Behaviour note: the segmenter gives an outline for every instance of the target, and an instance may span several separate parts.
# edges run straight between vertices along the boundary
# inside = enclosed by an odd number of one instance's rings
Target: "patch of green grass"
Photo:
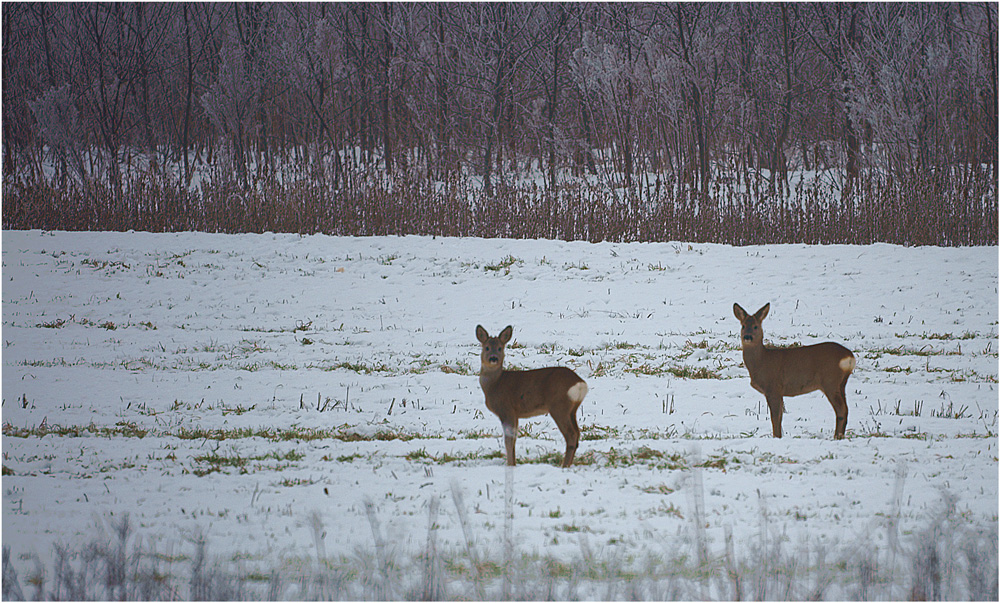
[[[481,561],[475,565],[470,561],[462,562],[458,559],[447,557],[444,560],[444,566],[448,573],[458,578],[464,578],[475,577],[479,579],[491,580],[501,576],[503,569],[501,565],[493,561]]]
[[[347,361],[323,367],[307,367],[310,368],[321,368],[326,371],[345,370],[362,374],[384,373],[393,374],[399,370],[391,368],[383,363],[369,365],[362,363],[345,362]]]
[[[797,464],[798,461],[790,457],[769,452],[762,452],[754,456],[754,463],[786,464]]]
[[[630,366],[624,369],[624,372],[636,375],[655,376],[662,376],[666,374],[667,370],[665,365],[658,366],[653,366],[647,363],[636,366]]]
[[[591,372],[591,376],[595,378],[605,377],[609,375],[609,367],[602,362],[598,362],[597,366],[593,368]]]
[[[306,486],[312,485],[316,483],[314,479],[308,478],[295,478],[285,477],[276,484],[281,487],[285,487]]]
[[[718,469],[725,471],[727,466],[731,461],[722,455],[710,455],[708,459],[697,465],[697,467]],[[733,458],[732,462],[737,462],[739,461]]]
[[[721,379],[720,375],[714,371],[706,367],[700,367],[681,366],[677,367],[671,367],[667,370],[676,377],[688,379]]]
[[[618,438],[620,435],[620,430],[613,427],[592,424],[586,425],[580,427],[581,435],[581,440],[586,441],[602,440],[612,438]]]
[[[215,472],[220,472],[226,468],[238,469],[241,474],[248,473],[248,466],[252,463],[256,463],[256,470],[267,468],[273,470],[280,470],[284,468],[280,463],[294,463],[304,459],[305,455],[293,450],[284,453],[280,453],[272,451],[262,455],[256,455],[245,457],[235,452],[229,455],[220,454],[216,451],[212,451],[206,454],[194,456],[193,460],[198,466],[191,470],[193,474],[200,477]],[[277,461],[280,465],[267,467],[264,463],[270,461]]]
[[[48,368],[59,367],[80,366],[86,362],[82,359],[78,359],[77,361],[71,362],[66,361],[64,357],[60,357],[52,360],[30,360],[26,359],[18,362],[19,367],[20,366],[35,368]]]
[[[902,373],[909,374],[913,372],[913,369],[909,367],[902,367],[896,365],[882,368],[883,372],[892,373]]]
[[[653,485],[640,488],[641,491],[649,494],[653,494],[668,495],[676,491],[665,484],[659,484],[657,485]]]
[[[644,465],[660,471],[689,470],[693,467],[689,460],[681,453],[660,451],[645,446],[641,446],[633,451],[611,447],[607,452],[587,450],[575,455],[573,466],[585,466],[598,465],[608,467],[625,467],[639,465]],[[524,464],[543,464],[555,466],[561,466],[563,458],[563,453],[554,451],[533,456],[519,455],[517,461]],[[713,457],[708,461],[697,466],[706,468],[724,468],[726,460],[719,460]]]
[[[638,345],[623,341],[613,342],[606,345],[606,349],[625,350],[635,349],[635,348],[639,347]]]
[[[459,435],[465,439],[487,439],[497,437],[498,433],[487,430],[460,430]]]
[[[294,426],[287,428],[279,429],[257,428],[191,428],[183,427],[176,432],[161,434],[174,436],[183,439],[202,439],[219,441],[257,437],[271,441],[311,441],[325,439],[354,442],[400,440],[405,441],[417,438],[432,438],[441,436],[428,436],[399,431],[381,430],[373,434],[365,434],[343,429],[327,429]]]
[[[237,329],[243,332],[266,333],[270,334],[283,333],[296,333],[302,331],[309,330],[312,326],[312,321],[296,321],[295,325],[290,327],[269,328],[248,326],[240,327]]]
[[[684,519],[684,516],[680,510],[675,504],[671,502],[671,504],[661,503],[657,509],[657,512],[662,515],[666,515],[673,516],[679,519]]]
[[[465,361],[461,360],[448,365],[441,365],[440,370],[445,373],[450,374],[455,374],[463,376],[469,376],[478,375],[479,370],[472,367],[472,365]]]
[[[355,453],[348,455],[342,455],[335,458],[336,462],[346,463],[348,462],[352,462],[357,459],[365,457],[359,453]],[[329,461],[333,460],[327,455],[325,455],[320,459],[324,461]]]
[[[497,262],[493,264],[488,264],[484,266],[484,270],[494,272],[505,271],[505,274],[509,274],[509,269],[516,264],[523,264],[523,261],[510,255],[508,255]]]
[[[997,433],[979,433],[973,432],[971,433],[959,433],[954,435],[955,438],[984,439],[996,438]],[[931,439],[929,435],[927,439]],[[995,456],[993,460],[996,460]]]
[[[227,456],[218,454],[215,450],[209,453],[193,457],[194,462],[209,465],[217,470],[223,467],[243,468],[250,462],[250,458],[242,457],[236,454]]]
[[[951,333],[929,333],[925,332],[920,334],[905,332],[902,334],[896,334],[897,337],[914,337],[931,340],[970,340],[979,337],[978,334],[970,331],[966,331],[963,333],[958,335]]]
[[[893,348],[888,347],[874,348],[865,352],[865,358],[872,359],[877,359],[884,355],[897,356],[916,356],[921,357],[951,355],[960,355],[961,353],[957,350],[947,350],[930,348],[929,344],[917,349],[900,346]]]
[[[685,341],[684,346],[685,349],[709,349],[710,345],[708,340],[703,340],[696,342],[694,342],[689,339]]]
[[[35,327],[43,328],[47,328],[54,329],[61,328],[66,325],[66,320],[59,318],[49,322],[38,323]]]
[[[116,423],[116,424],[114,429],[109,431],[106,437],[111,437],[117,435],[141,439],[148,434],[149,430],[140,426],[134,422],[120,421]]]
[[[228,405],[223,404],[221,411],[223,416],[231,414],[238,416],[242,415],[254,410],[256,407],[256,405],[252,405],[247,408],[239,404],[234,407],[226,406]]]
[[[638,366],[631,366],[625,369],[625,372],[637,375],[656,376],[672,375],[679,378],[688,379],[721,379],[722,377],[716,372],[706,367],[694,367],[685,365],[677,366],[670,366],[666,365],[654,366],[647,363],[644,363]]]
[[[115,268],[130,269],[130,266],[121,261],[113,260],[96,260],[92,258],[86,258],[81,261],[81,265],[88,266],[96,270],[101,270],[107,268]]]
[[[562,452],[553,452],[555,451],[533,456],[528,456],[521,454],[518,455],[516,461],[520,464],[539,464],[555,466],[561,466],[564,456]],[[593,455],[577,455],[574,459],[574,465],[588,465],[592,463]]]
[[[218,441],[223,441],[231,439],[242,439],[254,437],[262,437],[267,439],[271,439],[271,431],[268,430],[247,428],[222,428],[182,427],[171,435],[179,439],[186,440],[196,440],[200,439]]]
[[[419,460],[423,460],[431,458],[424,448],[420,448],[409,452],[404,456],[405,459],[410,461]]]
[[[50,435],[65,437],[82,437],[88,434],[109,438],[115,437],[144,438],[150,431],[132,422],[120,421],[113,426],[99,426],[92,423],[88,425],[60,425],[56,424],[50,425],[43,421],[40,425],[32,427],[18,427],[7,423],[3,423],[3,436],[24,438],[35,437],[43,437]]]
[[[479,451],[466,453],[457,455],[446,452],[439,455],[433,455],[429,453],[423,448],[411,451],[404,456],[405,459],[411,461],[420,461],[428,463],[443,464],[459,462],[495,460],[505,458],[505,452],[498,450],[492,450],[487,452]]]

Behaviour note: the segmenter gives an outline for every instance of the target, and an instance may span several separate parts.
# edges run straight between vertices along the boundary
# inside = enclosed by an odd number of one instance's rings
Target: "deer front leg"
[[[781,421],[784,407],[783,404],[783,396],[771,394],[766,396],[767,404],[769,408],[773,432],[773,436],[780,439],[782,435]]]
[[[515,418],[511,420],[502,421],[506,453],[507,465],[512,466],[516,465],[515,458],[515,445],[518,428],[518,420]]]

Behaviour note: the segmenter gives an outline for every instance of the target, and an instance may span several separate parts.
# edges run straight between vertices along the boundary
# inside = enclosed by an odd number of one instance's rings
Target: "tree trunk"
[[[624,173],[626,190],[631,192],[634,167],[633,162],[631,127],[632,123],[631,116],[634,104],[634,84],[630,72],[626,77],[626,96],[624,104],[620,109],[623,113],[622,144],[624,156]],[[629,16],[629,4],[623,4],[625,29],[624,36],[627,64],[631,71],[633,60],[633,54],[631,42],[631,22]]]
[[[850,105],[852,104],[853,90],[849,77],[848,59],[845,53],[840,53],[845,120],[844,131],[847,155],[846,172],[849,183],[857,178],[860,172],[859,163],[859,150],[860,146],[855,124],[850,114]],[[857,20],[858,20],[857,5],[850,4],[851,13],[847,37],[848,44],[854,49],[860,41],[860,35]]]
[[[437,133],[438,177],[444,179],[453,169],[452,163],[449,130],[449,104],[448,89],[446,80],[445,57],[446,40],[444,22],[444,3],[437,3],[438,22],[437,67],[437,84],[436,88],[438,107]]]
[[[710,173],[709,168],[710,164],[707,127],[703,98],[701,90],[696,81],[692,77],[689,81],[689,98],[694,119],[695,131],[695,140],[698,156],[698,169],[700,180],[700,188],[703,195],[707,196],[709,188]],[[682,50],[684,62],[693,70],[695,68],[691,61],[687,42],[684,33],[684,29],[680,5],[676,6],[676,17],[679,39]]]
[[[506,80],[506,55],[508,51],[506,47],[508,40],[506,34],[506,5],[499,3],[496,7],[497,14],[496,35],[494,50],[494,59],[496,66],[492,83],[492,100],[493,104],[490,123],[491,127],[487,128],[484,162],[484,188],[488,196],[492,194],[492,176],[493,154],[495,143],[499,138],[501,132],[504,103],[504,92],[503,87]]]
[[[791,112],[792,94],[791,68],[794,49],[794,41],[791,35],[787,9],[787,5],[783,3],[780,6],[782,21],[782,53],[785,81],[785,88],[781,107],[782,113],[774,148],[771,173],[772,188],[780,187],[787,190],[787,166],[784,154],[784,148],[789,132]]]
[[[190,118],[193,100],[193,55],[191,43],[191,32],[188,11],[189,3],[182,3],[185,28],[186,60],[187,64],[186,97],[181,138],[181,150],[183,159],[184,179],[185,186],[189,186],[192,178],[189,157],[189,146]]]
[[[997,167],[998,155],[997,142],[998,120],[998,83],[997,48],[995,44],[997,37],[997,25],[993,18],[993,8],[997,5],[990,3],[983,3],[983,8],[986,14],[987,28],[986,35],[987,41],[990,79],[990,90],[985,99],[986,103],[985,112],[987,116],[988,131],[983,138],[986,142],[988,160],[993,166],[993,173],[992,177],[995,181],[997,177]]]
[[[146,43],[145,3],[138,2],[133,5],[136,20],[137,50],[137,59],[139,71],[139,86],[141,94],[140,109],[143,125],[143,130],[151,167],[155,168],[156,147],[150,115],[149,107],[150,103],[148,69],[148,51]]]
[[[388,1],[383,3],[384,34],[383,63],[382,69],[383,87],[381,103],[382,107],[383,153],[384,166],[387,174],[392,172],[393,166],[393,153],[390,106],[391,86],[391,62],[393,49],[392,45],[390,25],[391,21],[391,5]]]
[[[565,13],[562,5],[557,3],[558,16],[553,46],[553,59],[552,84],[548,106],[548,143],[549,185],[553,190],[557,185],[556,142],[556,128],[555,124],[559,92],[559,78],[560,54],[562,43],[562,31],[565,21]]]

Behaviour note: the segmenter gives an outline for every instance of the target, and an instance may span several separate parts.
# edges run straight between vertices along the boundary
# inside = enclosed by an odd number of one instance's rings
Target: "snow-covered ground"
[[[576,466],[564,471],[556,465],[565,444],[549,416],[522,421],[513,480],[513,538],[519,550],[558,557],[579,554],[581,543],[608,556],[657,549],[698,527],[716,549],[730,530],[738,547],[772,531],[794,543],[865,540],[882,547],[897,514],[901,533],[921,528],[948,492],[956,497],[958,514],[973,525],[996,526],[998,505],[998,256],[996,248],[906,248],[888,245],[735,247],[688,243],[634,244],[401,237],[353,238],[326,236],[3,232],[3,540],[16,558],[92,536],[95,525],[128,512],[140,538],[161,551],[186,551],[194,534],[207,535],[214,553],[260,559],[310,555],[320,544],[329,556],[370,549],[374,537],[364,501],[371,500],[381,532],[398,548],[420,550],[427,540],[430,500],[440,499],[435,532],[441,545],[464,543],[452,489],[460,489],[472,534],[484,549],[500,547],[507,487],[499,421],[485,407],[478,381],[477,323],[494,334],[509,323],[515,327],[507,367],[571,366],[591,389],[577,416],[583,432]],[[785,400],[784,439],[772,439],[764,397],[751,389],[739,348],[735,301],[751,312],[770,301],[764,341],[779,344],[837,341],[854,351],[859,364],[847,387],[849,410],[847,439],[833,441],[834,411],[819,392]],[[316,543],[317,517],[326,536]]]

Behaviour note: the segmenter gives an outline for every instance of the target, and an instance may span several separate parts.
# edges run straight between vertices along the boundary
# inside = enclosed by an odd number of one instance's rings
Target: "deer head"
[[[763,344],[763,332],[761,326],[762,322],[769,312],[769,302],[754,314],[750,315],[738,304],[734,304],[733,310],[735,315],[740,321],[742,326],[741,333],[741,341],[744,348],[761,345]]]
[[[512,336],[512,326],[508,326],[501,331],[497,337],[491,337],[483,326],[476,326],[476,337],[482,345],[481,361],[483,370],[501,370],[504,358],[504,348],[510,340]]]

